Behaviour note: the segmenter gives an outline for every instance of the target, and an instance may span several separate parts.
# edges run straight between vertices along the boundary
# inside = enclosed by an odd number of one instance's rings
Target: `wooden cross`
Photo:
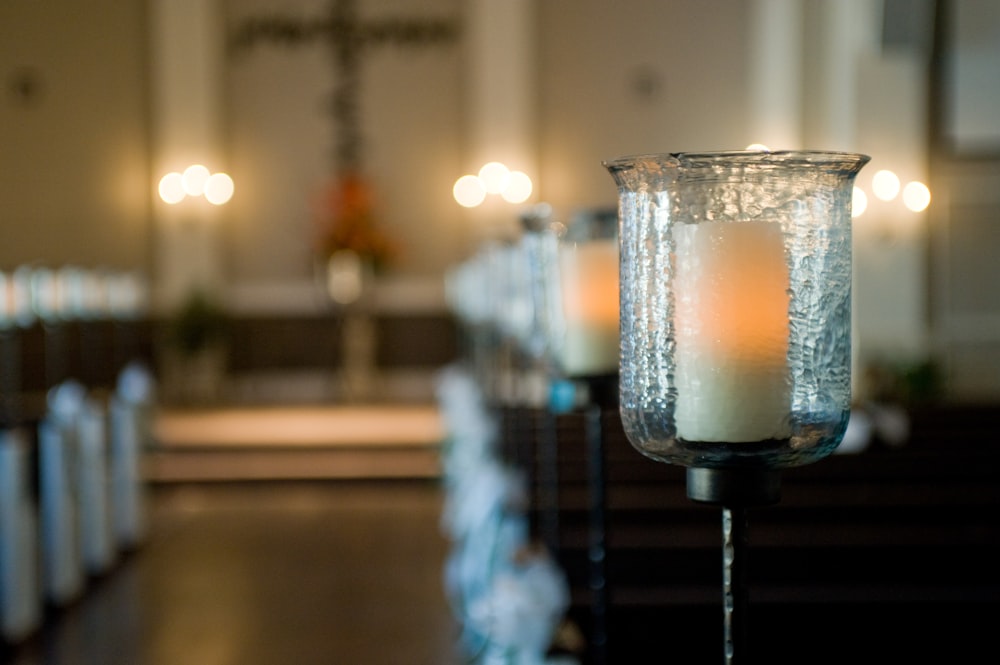
[[[458,21],[454,19],[433,19],[393,18],[365,21],[359,19],[355,0],[332,0],[327,16],[304,20],[279,16],[253,18],[244,22],[232,35],[231,46],[234,50],[245,50],[263,41],[293,46],[324,39],[333,46],[333,60],[338,76],[332,102],[332,115],[339,128],[336,139],[335,162],[340,173],[356,171],[360,168],[362,138],[359,103],[361,58],[365,49],[384,44],[411,45],[435,44],[454,40],[458,34]]]

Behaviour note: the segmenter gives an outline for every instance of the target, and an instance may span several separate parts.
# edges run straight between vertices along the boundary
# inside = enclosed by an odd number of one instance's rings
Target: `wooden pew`
[[[912,439],[900,449],[878,448],[857,454],[836,455],[811,465],[784,471],[780,503],[750,511],[750,647],[765,662],[838,662],[861,655],[892,657],[894,662],[935,655],[953,662],[975,659],[992,647],[987,619],[1000,605],[1000,585],[992,571],[1000,557],[1000,455],[986,435],[997,413],[991,408],[941,408],[914,412]],[[602,411],[604,531],[607,652],[587,655],[591,662],[650,662],[657,651],[685,662],[720,662],[722,646],[721,511],[686,499],[684,469],[646,459],[628,445],[615,409]],[[583,413],[575,412],[556,417],[558,454],[555,553],[574,589],[571,616],[587,633],[594,629],[593,495]],[[550,507],[537,501],[552,489],[538,485],[540,456],[522,454],[516,459],[531,467],[534,524],[544,524]],[[544,422],[545,414],[535,413],[534,421]],[[517,438],[531,435],[515,428]]]

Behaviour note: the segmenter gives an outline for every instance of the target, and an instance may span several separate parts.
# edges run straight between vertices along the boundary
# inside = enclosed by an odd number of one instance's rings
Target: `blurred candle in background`
[[[561,293],[564,319],[564,332],[560,346],[559,358],[563,372],[568,376],[594,376],[618,372],[619,354],[619,287],[617,239],[612,237],[563,242],[560,248]]]

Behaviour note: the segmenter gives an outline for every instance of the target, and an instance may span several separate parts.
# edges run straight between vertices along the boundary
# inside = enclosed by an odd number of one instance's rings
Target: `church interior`
[[[1000,6],[986,0],[283,0],[6,0],[0,7],[0,657],[12,665],[321,665],[605,665],[636,662],[981,662],[990,652],[1000,586],[990,571],[1000,558],[1000,458],[990,434],[1000,413],[1000,225]],[[846,230],[842,278],[819,286],[844,295],[846,307],[825,312],[824,298],[803,299],[844,334],[807,341],[803,372],[778,348],[795,407],[812,362],[833,368],[842,414],[820,444],[797,433],[686,439],[728,442],[751,471],[733,506],[701,497],[729,489],[716,461],[668,459],[684,446],[684,372],[670,385],[666,463],[636,438],[659,426],[627,417],[626,391],[657,384],[658,360],[624,374],[630,352],[684,362],[683,312],[658,311],[647,339],[623,331],[652,317],[626,295],[626,275],[652,241],[617,244],[638,201],[686,186],[684,177],[625,185],[618,158],[634,155],[659,165],[719,151],[749,165],[801,154],[863,155],[868,161],[832,195],[771,209],[777,217],[829,205]],[[773,386],[753,374],[732,409],[736,421]],[[662,272],[669,289],[685,287],[678,231]],[[758,463],[780,465],[780,500],[741,501],[779,474],[756,472]],[[736,442],[781,439],[794,463],[775,462]],[[593,336],[567,341],[573,315],[612,324]],[[648,224],[715,229],[714,211],[690,226],[669,212]],[[814,286],[792,259],[790,303]],[[689,180],[719,178],[721,191],[756,168],[746,164],[727,181],[722,167]],[[799,323],[783,305],[780,324],[795,343]],[[708,404],[711,429],[728,431],[718,402]],[[763,244],[742,252],[765,264]],[[706,476],[724,487],[695,488]]]

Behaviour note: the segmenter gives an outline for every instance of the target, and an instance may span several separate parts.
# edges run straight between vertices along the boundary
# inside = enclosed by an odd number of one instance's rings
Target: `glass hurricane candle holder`
[[[619,257],[616,214],[613,210],[608,213],[601,211],[579,211],[559,237],[558,254],[559,297],[557,318],[560,322],[556,329],[554,346],[557,365],[564,376],[575,379],[613,375],[619,370]]]
[[[851,394],[851,207],[854,178],[869,158],[858,154],[800,151],[688,153],[633,156],[605,162],[619,192],[621,345],[618,408],[631,445],[653,459],[687,467],[687,493],[692,500],[722,505],[723,547],[724,651],[726,665],[756,661],[746,658],[746,508],[778,501],[781,469],[810,463],[830,454],[842,439],[848,423]]]
[[[551,205],[540,203],[522,213],[520,220],[522,228],[521,242],[526,262],[526,278],[531,306],[531,315],[524,345],[525,351],[538,365],[546,366],[552,362],[554,311],[559,301],[558,284],[558,234],[563,225],[553,221]]]
[[[807,464],[830,454],[840,442],[848,422],[851,393],[851,205],[854,176],[869,159],[863,155],[823,152],[721,152],[635,156],[604,162],[618,185],[620,209],[621,323],[620,411],[629,440],[644,454],[658,460],[690,467],[776,469]]]

